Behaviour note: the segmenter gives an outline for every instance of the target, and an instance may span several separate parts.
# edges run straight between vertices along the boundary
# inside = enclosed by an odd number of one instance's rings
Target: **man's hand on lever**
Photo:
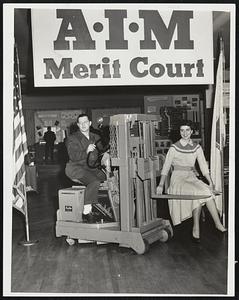
[[[87,155],[89,152],[93,152],[95,150],[96,146],[95,144],[90,144],[88,147],[86,153],[87,151]]]

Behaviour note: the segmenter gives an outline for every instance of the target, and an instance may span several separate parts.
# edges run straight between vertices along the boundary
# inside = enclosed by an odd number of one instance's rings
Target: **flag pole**
[[[223,139],[227,138],[221,134],[220,133],[220,138],[221,140],[220,145],[222,145],[222,146],[220,150],[221,164],[221,173],[222,191],[222,223],[224,227],[226,226],[225,213],[225,196],[224,177],[224,150],[225,140]],[[222,70],[222,82],[223,86],[222,91],[222,96],[224,100],[224,95],[225,77],[225,63],[224,50],[224,46],[222,37],[220,37],[220,51],[224,52],[223,53]],[[223,106],[222,110],[224,108]],[[224,114],[224,111],[223,112]]]
[[[221,173],[222,187],[222,223],[224,227],[226,226],[225,213],[225,196],[224,179],[224,158],[223,149],[219,152],[221,152],[221,171],[222,169]]]
[[[17,243],[23,246],[31,246],[36,244],[40,241],[36,240],[30,240],[29,227],[28,209],[27,200],[27,196],[26,189],[23,190],[25,190],[24,195],[26,200],[25,203],[25,222],[26,236],[26,240],[20,241]],[[25,176],[24,178],[24,184],[25,182]]]
[[[37,242],[38,244],[38,240],[30,240],[29,227],[28,208],[27,202],[26,183],[26,172],[24,172],[23,181],[24,191],[23,195],[25,200],[24,207],[25,214],[24,212],[25,220],[26,238],[26,240],[21,241],[20,240],[18,244],[25,246],[31,246],[36,244]],[[14,47],[15,47],[16,54],[16,58],[17,76],[17,81],[19,94],[19,98],[22,99],[21,90],[20,75],[19,60],[18,51],[16,43],[15,43]]]

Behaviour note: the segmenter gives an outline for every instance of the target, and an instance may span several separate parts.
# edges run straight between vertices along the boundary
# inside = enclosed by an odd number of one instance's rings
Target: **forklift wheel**
[[[71,238],[67,237],[66,240],[67,243],[71,246],[75,244],[75,240]]]
[[[145,252],[143,253],[147,253],[149,251],[150,245],[148,241],[149,240],[143,239],[145,246]]]
[[[160,236],[159,240],[162,242],[164,242],[168,241],[171,237],[171,233],[169,229],[165,228],[166,229],[162,229],[160,232]]]
[[[149,251],[149,242],[145,239],[143,239],[143,243],[141,245],[142,247],[141,248],[139,247],[135,248],[137,247],[132,247],[137,254],[140,255],[144,254]]]

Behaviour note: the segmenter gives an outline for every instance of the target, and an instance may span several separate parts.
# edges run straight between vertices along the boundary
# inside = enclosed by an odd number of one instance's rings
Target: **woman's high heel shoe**
[[[193,243],[200,243],[200,238],[197,238],[193,236],[193,235],[192,233],[191,238]]]
[[[215,226],[218,232],[222,233],[226,233],[227,231],[227,229],[222,225],[220,226]]]
[[[217,232],[223,234],[227,233],[228,230],[225,228],[223,230],[219,229],[216,227]]]

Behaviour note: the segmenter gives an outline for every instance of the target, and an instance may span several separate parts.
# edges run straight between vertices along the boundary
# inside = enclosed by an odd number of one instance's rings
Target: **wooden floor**
[[[29,247],[20,246],[18,242],[25,239],[24,218],[18,211],[13,211],[12,262],[12,292],[39,293],[111,293],[115,295],[119,293],[138,294],[201,294],[227,294],[227,235],[216,232],[211,222],[210,217],[206,216],[206,220],[201,227],[201,245],[193,244],[190,238],[191,219],[174,228],[174,237],[166,243],[158,242],[151,245],[149,251],[143,255],[137,255],[133,250],[120,247],[116,244],[97,245],[93,244],[76,244],[72,246],[67,245],[64,237],[56,238],[55,231],[56,212],[58,205],[57,192],[59,188],[66,187],[69,183],[60,176],[44,176],[38,179],[38,194],[32,191],[28,195],[29,216],[30,224],[30,240],[40,240],[36,245]]]

